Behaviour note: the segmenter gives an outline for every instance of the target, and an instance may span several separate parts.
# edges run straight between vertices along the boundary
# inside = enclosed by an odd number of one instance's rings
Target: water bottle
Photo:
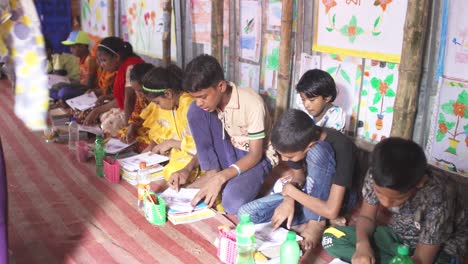
[[[150,174],[146,166],[146,161],[145,163],[144,161],[139,163],[139,169],[137,173],[137,183],[138,199],[137,203],[138,207],[140,210],[144,210],[144,198],[145,190],[150,190]]]
[[[79,126],[77,122],[75,117],[71,117],[70,122],[68,126],[69,137],[68,140],[68,147],[71,151],[72,150],[76,149],[76,142],[80,141],[79,140]]]
[[[405,244],[398,246],[397,251],[398,255],[393,257],[390,261],[389,263],[392,264],[411,264],[413,263],[409,255],[409,246]]]
[[[238,252],[237,257],[236,264],[255,264],[253,253],[254,254],[255,249],[254,245],[255,233],[255,229],[254,225],[251,221],[249,213],[241,215],[240,221],[236,228],[236,238],[237,250]]]
[[[280,250],[280,264],[296,264],[299,262],[300,254],[300,250],[299,245],[296,240],[296,233],[293,231],[289,231],[287,234],[286,240],[282,243]]]
[[[96,139],[94,145],[94,154],[96,162],[96,172],[97,176],[102,177],[104,176],[103,163],[103,162],[105,155],[105,144],[103,139],[102,136],[98,135],[97,134]]]

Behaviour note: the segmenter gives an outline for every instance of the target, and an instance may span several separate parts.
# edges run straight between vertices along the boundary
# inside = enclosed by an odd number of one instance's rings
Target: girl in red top
[[[120,38],[111,36],[113,37],[104,38],[98,46],[97,55],[101,67],[106,71],[110,72],[117,71],[113,87],[113,97],[109,102],[102,104],[91,111],[84,121],[85,125],[92,125],[96,122],[100,115],[108,111],[113,108],[118,108],[125,113],[125,120],[127,121],[134,107],[135,101],[135,93],[133,89],[131,89],[129,74],[134,65],[139,63],[144,62],[141,58],[134,54],[133,49],[130,43],[124,41]]]

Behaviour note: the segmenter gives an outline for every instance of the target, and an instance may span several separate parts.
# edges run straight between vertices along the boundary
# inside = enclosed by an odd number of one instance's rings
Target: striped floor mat
[[[44,142],[41,132],[30,132],[13,114],[13,97],[10,89],[0,89],[0,135],[3,142],[7,167],[9,203],[9,244],[10,256],[15,263],[219,263],[216,257],[216,248],[212,245],[217,233],[217,227],[221,225],[233,225],[222,215],[192,224],[174,226],[169,223],[162,227],[151,226],[136,209],[136,189],[127,183],[113,184],[95,176],[93,163],[78,163],[65,145]]]

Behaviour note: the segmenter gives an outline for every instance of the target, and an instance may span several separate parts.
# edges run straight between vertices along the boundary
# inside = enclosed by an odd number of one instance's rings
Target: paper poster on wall
[[[240,62],[239,65],[240,71],[239,69],[240,76],[238,84],[239,87],[244,88],[249,88],[254,90],[259,93],[259,89],[260,83],[259,85],[260,71],[260,66],[247,63]]]
[[[240,57],[246,59],[258,62],[260,54],[261,28],[261,11],[260,4],[258,1],[244,0],[240,2],[240,18],[241,22],[240,39]]]
[[[429,162],[443,169],[468,177],[468,144],[468,82],[458,82],[447,79],[442,79],[441,86],[438,93],[438,98],[432,119],[432,123],[431,133],[428,142],[426,152]]]
[[[444,64],[444,76],[463,81],[468,81],[468,21],[466,18],[466,12],[468,9],[468,1],[464,0],[453,0],[455,1],[450,1],[448,23],[446,47],[446,54]]]
[[[164,33],[167,28],[169,17],[164,14],[162,6],[164,0],[126,0],[127,20],[127,24],[129,37],[129,41],[132,45],[135,52],[141,54],[157,58],[162,58],[163,54],[163,50],[162,41]],[[176,53],[175,28],[175,23],[174,12],[172,12],[171,17],[171,59],[174,60],[177,58]]]
[[[341,107],[346,114],[346,121],[345,130],[352,131],[355,125],[357,117],[357,103],[359,100],[359,91],[362,80],[362,67],[363,59],[354,57],[329,54],[322,54],[321,68],[332,76],[335,82],[337,91],[337,96],[333,104]]]
[[[211,22],[212,0],[190,0],[191,7],[192,29],[192,38],[193,42],[205,44],[211,44]],[[224,37],[223,46],[229,46],[229,0],[224,0],[223,21],[223,25]],[[209,53],[211,53],[211,49]]]
[[[395,99],[397,90],[398,76],[398,65],[393,63],[384,62],[366,59],[365,62],[363,82],[359,114],[359,120],[363,122],[363,127],[358,129],[358,136],[362,137],[368,140],[376,141],[380,141],[390,135],[392,125]]]
[[[107,1],[81,1],[81,12],[82,26],[82,30],[88,33],[92,37],[96,39],[100,39],[109,36],[108,25],[108,10]],[[113,21],[110,22],[113,23]]]
[[[381,0],[371,1],[337,1],[335,0],[323,1],[316,1],[317,11],[317,21],[313,46],[313,50],[329,53],[347,55],[397,63],[400,61],[403,38],[403,30],[405,21],[407,5],[407,1],[385,1]]]
[[[265,34],[264,39],[263,52],[263,56],[261,78],[261,93],[267,95],[272,98],[276,98],[277,80],[278,69],[279,61],[280,36],[273,34]]]
[[[269,0],[268,2],[267,23],[267,29],[270,30],[280,30],[281,24],[282,4],[283,3],[279,0]]]

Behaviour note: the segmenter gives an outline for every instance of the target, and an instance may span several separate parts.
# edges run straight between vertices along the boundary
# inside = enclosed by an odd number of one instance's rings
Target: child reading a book
[[[113,86],[113,99],[108,102],[98,106],[91,111],[87,116],[84,122],[85,125],[94,125],[100,116],[100,115],[114,108],[118,108],[119,111],[124,111],[125,115],[125,124],[134,108],[134,97],[129,95],[135,93],[131,87],[129,75],[133,65],[144,62],[142,59],[133,53],[133,49],[130,43],[124,42],[121,38],[115,37],[107,37],[102,40],[97,49],[97,55],[102,66],[105,71],[110,72],[117,71]]]
[[[413,263],[462,263],[461,258],[466,250],[466,244],[468,237],[468,207],[461,201],[459,193],[449,178],[431,175],[428,170],[425,154],[421,147],[414,142],[399,138],[387,138],[378,143],[371,155],[370,168],[367,174],[362,191],[364,200],[361,207],[359,216],[355,227],[332,227],[324,231],[322,246],[333,256],[354,263],[389,263],[390,259],[397,254],[397,246],[404,243],[409,245]],[[388,226],[376,226],[376,217],[379,206],[387,208],[392,214],[392,220]]]
[[[241,206],[252,200],[256,197],[265,178],[271,170],[272,165],[266,155],[267,144],[270,127],[270,117],[266,106],[262,98],[251,88],[238,89],[234,83],[225,81],[222,67],[214,57],[207,55],[200,55],[192,60],[187,66],[183,83],[184,90],[195,98],[188,111],[188,122],[196,144],[198,159],[202,170],[206,171],[206,175],[202,177],[196,182],[201,189],[192,201],[194,206],[202,199],[212,207],[219,196],[222,192],[222,204],[227,214],[235,214]]]
[[[346,136],[335,130],[316,126],[311,118],[305,112],[295,109],[288,109],[284,113],[274,126],[271,133],[271,142],[283,160],[287,162],[288,166],[293,169],[293,177],[283,188],[281,193],[273,194],[253,201],[243,206],[239,210],[238,215],[250,214],[252,222],[257,223],[271,222],[275,230],[286,221],[287,228],[296,225],[306,223],[305,229],[301,234],[304,238],[303,247],[307,250],[318,245],[326,224],[325,219],[333,219],[351,209],[356,202],[355,183],[353,172],[355,168],[355,145]]]
[[[149,128],[143,126],[144,119],[142,119],[140,115],[144,109],[148,106],[148,101],[142,90],[142,81],[145,74],[155,67],[149,63],[139,63],[134,66],[130,72],[130,76],[131,88],[135,91],[136,95],[136,102],[132,113],[128,121],[128,126],[119,131],[120,139],[124,142],[129,143],[137,140],[137,149],[142,150],[146,148],[149,145],[150,141],[148,134]]]
[[[79,74],[80,78],[79,82],[73,82],[50,90],[50,97],[56,100],[60,100],[64,102],[69,99],[79,96],[86,92],[87,89],[94,88],[96,85],[96,76],[97,66],[95,57],[90,55],[89,48],[90,40],[88,35],[83,31],[72,31],[66,40],[61,42],[64,45],[70,46],[71,53],[79,59]]]
[[[176,176],[179,183],[188,183],[191,177],[196,177],[198,174],[198,170],[184,170],[184,175],[180,172],[175,175],[172,174],[185,168],[193,159],[196,154],[195,144],[189,126],[187,118],[187,113],[193,99],[190,95],[182,90],[182,82],[183,72],[178,66],[171,64],[165,68],[163,67],[157,67],[151,70],[144,76],[142,91],[149,100],[160,108],[167,111],[158,111],[157,124],[150,128],[150,139],[152,140],[147,150],[160,154],[170,154],[170,162],[164,167],[163,174],[166,181],[173,182]]]

